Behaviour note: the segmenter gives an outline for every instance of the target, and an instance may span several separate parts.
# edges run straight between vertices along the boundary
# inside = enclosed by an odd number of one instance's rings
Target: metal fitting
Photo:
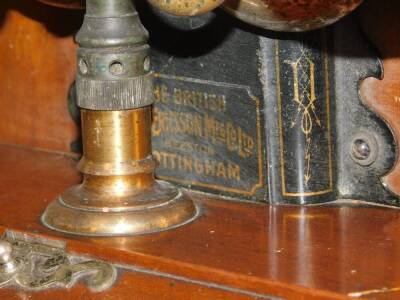
[[[148,34],[140,22],[138,15],[131,1],[125,1],[87,0],[87,10],[82,28],[78,33],[76,39],[80,46],[78,50],[77,100],[78,105],[82,108],[93,110],[122,110],[139,108],[151,105],[153,101],[153,83],[150,69],[149,48],[147,44]]]
[[[80,47],[78,51],[77,100],[81,109],[83,156],[78,166],[83,175],[83,182],[70,188],[48,206],[41,219],[43,224],[51,229],[66,233],[90,236],[109,236],[151,233],[174,228],[191,222],[199,216],[198,206],[187,196],[169,183],[157,181],[154,175],[155,165],[151,148],[151,105],[153,101],[153,92],[147,41],[148,34],[141,24],[131,0],[87,0],[87,11],[83,26],[77,36]]]
[[[213,10],[222,4],[225,0],[165,0],[148,0],[151,5],[163,11],[174,15],[181,16],[192,16],[204,14]]]
[[[301,1],[293,0],[227,0],[223,3],[222,8],[239,19],[245,22],[268,30],[292,32],[299,32],[312,30],[330,25],[334,23],[358,7],[364,0],[303,0]]]
[[[365,131],[360,131],[355,135],[351,138],[349,150],[350,156],[355,163],[362,166],[369,166],[375,162],[378,156],[379,148],[376,139],[372,134]]]

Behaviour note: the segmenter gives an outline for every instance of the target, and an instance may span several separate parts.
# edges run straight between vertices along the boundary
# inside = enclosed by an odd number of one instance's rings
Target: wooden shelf
[[[400,286],[400,214],[400,210],[377,206],[370,206],[354,202],[338,203],[322,206],[297,207],[283,206],[277,207],[235,202],[212,198],[199,194],[191,194],[203,207],[202,216],[198,221],[178,229],[157,234],[143,236],[111,238],[83,238],[58,234],[43,227],[38,220],[47,204],[66,188],[81,180],[75,168],[78,159],[70,156],[31,149],[2,145],[0,149],[0,197],[1,201],[0,220],[1,228],[66,241],[68,252],[88,255],[122,265],[129,269],[119,280],[113,292],[104,292],[101,299],[295,299],[347,299],[350,293],[375,290],[363,296],[370,299],[398,299],[400,293],[389,290]],[[53,299],[60,294],[69,299],[98,299],[99,295],[91,294],[80,285],[70,291],[48,291],[44,293],[25,294],[32,299]],[[0,290],[0,299],[21,299],[21,291]]]

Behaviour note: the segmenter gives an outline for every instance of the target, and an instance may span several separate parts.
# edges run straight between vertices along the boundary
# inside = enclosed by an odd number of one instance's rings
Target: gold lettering
[[[164,84],[160,85],[155,85],[154,90],[154,97],[156,102],[163,103],[168,103],[169,94],[168,91],[168,87]]]
[[[156,108],[154,108],[153,111],[153,117],[152,132],[153,136],[155,136],[157,137],[161,135],[162,130],[162,126],[160,120],[159,114],[159,110]]]
[[[218,162],[217,173],[217,177],[222,178],[226,178],[226,171],[224,163],[220,162],[219,164]]]
[[[208,94],[207,92],[192,90],[182,89],[174,87],[172,95],[173,103],[177,105],[192,107],[196,109],[200,109],[215,112],[215,111],[222,112],[226,111],[226,95]],[[169,98],[169,94],[166,85],[163,91],[160,86],[156,86],[155,93],[156,101],[161,103],[162,95],[166,94]]]
[[[246,133],[240,126],[236,126],[231,122],[222,122],[210,115],[206,113],[202,115],[198,113],[170,111],[165,111],[158,108],[154,108],[153,119],[153,136],[158,137],[164,133],[177,134],[183,134],[201,138],[202,142],[207,142],[211,145],[224,145],[229,152],[233,152],[243,158],[249,157],[255,154],[255,142],[252,136]],[[211,146],[202,146],[198,144],[195,146],[181,143],[177,146],[170,147],[179,147],[183,150],[212,153],[215,153]],[[175,98],[180,102],[180,96]],[[172,141],[168,143],[172,146]]]
[[[169,165],[171,170],[175,170],[176,168],[175,159],[176,161],[176,154],[171,153],[167,153],[165,154],[166,156],[169,160]]]
[[[173,99],[175,104],[180,105],[181,103],[181,93],[180,89],[174,88],[173,93]]]
[[[239,127],[238,128],[238,133],[237,131],[238,137],[238,150],[239,156],[243,157],[241,158],[246,158],[251,156],[253,151],[254,145],[254,141],[252,137],[248,135]]]
[[[237,146],[237,136],[236,131],[232,123],[228,121],[227,126],[227,149],[232,152],[233,152],[236,150]]]
[[[203,161],[189,156],[183,156],[178,154],[161,151],[153,151],[153,155],[157,162],[159,163],[160,167],[169,170],[176,170],[181,171],[185,173],[193,173],[197,175],[210,176],[221,179],[227,179],[234,180],[240,182],[241,180],[241,169],[239,165],[229,162],[227,163],[210,159],[207,159]]]
[[[204,172],[204,166],[201,161],[200,161],[196,159],[194,161],[194,165],[195,171],[196,173],[202,175]]]
[[[186,157],[186,156],[181,159],[183,159],[184,171],[189,172],[193,172],[193,165],[192,161],[190,157]]]
[[[216,141],[215,138],[216,134],[215,125],[215,120],[206,113],[204,117],[204,135],[205,139],[209,140],[213,143],[217,142]]]
[[[237,181],[239,181],[241,180],[240,173],[240,166],[236,164],[228,163],[228,173],[227,171],[228,177],[229,179],[233,179]]]
[[[206,160],[205,163],[205,175],[209,176],[213,176],[215,173],[215,165],[214,161],[208,160]]]

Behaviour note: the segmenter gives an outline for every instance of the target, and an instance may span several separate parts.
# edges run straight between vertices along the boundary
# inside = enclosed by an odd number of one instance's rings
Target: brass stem
[[[151,107],[130,110],[116,111],[94,111],[82,109],[82,127],[84,155],[78,167],[81,172],[84,173],[84,184],[89,188],[95,186],[107,190],[121,189],[126,190],[144,189],[154,185],[154,171],[155,165],[151,155]]]

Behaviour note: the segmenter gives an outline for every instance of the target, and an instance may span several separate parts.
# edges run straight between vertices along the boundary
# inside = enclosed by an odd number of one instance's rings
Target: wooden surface
[[[207,286],[207,284],[202,284],[190,282],[180,279],[176,279],[166,276],[147,274],[140,272],[125,272],[119,278],[113,288],[101,293],[90,293],[83,284],[79,284],[75,287],[67,291],[59,289],[51,289],[42,292],[32,293],[7,289],[0,290],[0,296],[2,299],[13,300],[30,299],[28,300],[53,300],[57,299],[68,300],[162,300],[226,300],[230,299],[241,300],[263,299],[270,300],[267,298],[257,298],[251,295],[242,294],[237,291],[224,290],[223,286],[215,287]],[[277,299],[269,298],[272,300],[279,300]]]
[[[360,92],[364,103],[374,111],[388,123],[394,134],[397,144],[400,142],[400,121],[399,123],[400,112],[400,19],[398,14],[400,10],[400,1],[396,0],[371,0],[365,2],[362,7],[359,14],[361,23],[365,33],[374,45],[382,59],[384,71],[384,77],[380,80],[373,78],[368,78],[361,83]],[[397,162],[392,171],[382,179],[390,191],[400,196],[400,162],[397,158]]]
[[[0,213],[1,228],[43,235],[47,237],[66,239],[68,252],[88,254],[112,262],[167,274],[166,278],[177,277],[184,290],[186,284],[195,281],[201,286],[208,283],[218,286],[217,292],[227,287],[258,294],[278,296],[287,299],[341,299],[350,293],[372,290],[380,290],[369,295],[369,299],[397,299],[398,293],[385,290],[400,287],[400,210],[374,206],[354,207],[350,204],[300,207],[256,205],[216,200],[197,194],[192,195],[203,207],[202,217],[196,222],[172,231],[146,236],[111,238],[79,238],[56,234],[40,225],[39,218],[47,204],[66,188],[80,179],[74,168],[76,159],[61,155],[0,145],[0,198],[2,206]],[[147,286],[162,284],[163,277],[150,276]],[[10,292],[0,290],[0,298]],[[176,296],[168,299],[189,299]],[[125,275],[134,278],[137,274]]]
[[[370,299],[400,299],[400,210],[381,207],[353,207],[349,204],[338,206],[276,207],[228,202],[192,194],[204,207],[202,218],[194,223],[176,230],[155,235],[124,238],[76,238],[55,234],[40,225],[39,218],[46,205],[67,187],[81,179],[75,170],[76,158],[49,153],[0,145],[0,224],[2,228],[65,239],[70,252],[89,254],[106,260],[144,269],[147,273],[133,271],[124,273],[114,290],[98,295],[89,293],[81,284],[70,291],[53,290],[45,293],[31,294],[9,290],[0,290],[0,299],[99,299],[184,299],[254,299],[252,292],[262,296],[272,295],[287,299],[346,299],[350,293],[366,291],[364,297]],[[81,21],[81,13],[50,8],[30,0],[1,0],[0,5],[0,121],[0,142],[64,151],[70,151],[70,144],[78,135],[77,128],[67,112],[67,94],[75,72],[75,48],[73,36]],[[365,31],[383,57],[385,76],[383,80],[367,79],[361,84],[362,100],[387,120],[400,141],[399,112],[400,20],[397,16],[400,4],[397,0],[369,0],[360,13]],[[390,189],[400,195],[400,163],[383,180]]]
[[[26,145],[62,151],[70,151],[70,143],[78,136],[78,129],[69,115],[67,103],[68,90],[75,77],[75,46],[73,36],[82,22],[82,12],[52,8],[33,0],[0,0],[0,107],[0,142]]]

